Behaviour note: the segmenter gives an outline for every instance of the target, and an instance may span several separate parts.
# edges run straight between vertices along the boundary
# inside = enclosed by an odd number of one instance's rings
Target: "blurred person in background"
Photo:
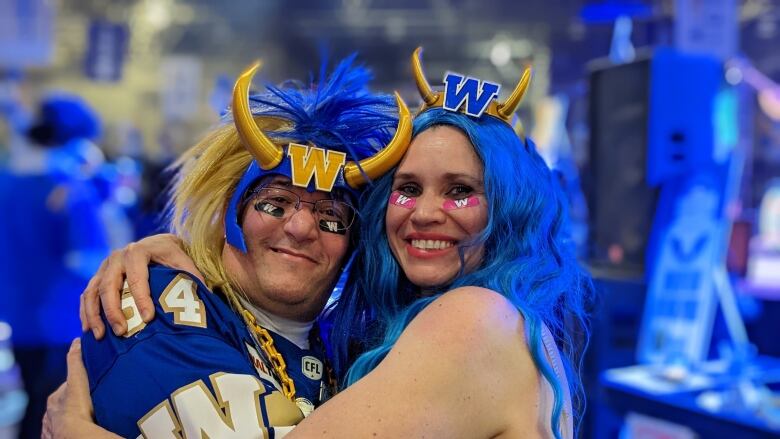
[[[65,378],[65,355],[71,340],[81,334],[77,315],[79,296],[91,274],[98,268],[100,260],[108,255],[108,234],[100,215],[101,199],[90,177],[103,161],[102,151],[91,141],[100,133],[100,120],[94,111],[79,97],[67,94],[58,94],[43,98],[28,129],[22,128],[29,146],[24,149],[24,157],[10,157],[8,166],[0,171],[0,202],[7,207],[0,218],[0,276],[4,282],[4,290],[0,297],[0,320],[11,324],[14,353],[21,368],[29,403],[20,431],[20,438],[40,438],[41,423],[47,397]]]

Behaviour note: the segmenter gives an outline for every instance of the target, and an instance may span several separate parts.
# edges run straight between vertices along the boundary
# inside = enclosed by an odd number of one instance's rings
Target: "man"
[[[399,161],[410,141],[410,114],[398,97],[400,121],[395,117],[391,98],[370,94],[364,89],[369,77],[364,69],[351,67],[351,57],[338,65],[332,75],[306,89],[268,87],[267,93],[246,98],[257,64],[240,76],[235,87],[231,123],[215,129],[177,162],[178,172],[171,202],[172,231],[179,237],[204,279],[162,266],[150,266],[149,283],[156,312],[155,319],[145,324],[129,291],[121,297],[129,331],[121,338],[109,333],[105,340],[97,341],[91,333],[83,337],[83,355],[88,374],[97,423],[125,437],[269,437],[281,437],[336,388],[314,320],[322,310],[357,237],[354,206],[361,185],[387,171]],[[397,124],[396,133],[388,144],[389,134]]]

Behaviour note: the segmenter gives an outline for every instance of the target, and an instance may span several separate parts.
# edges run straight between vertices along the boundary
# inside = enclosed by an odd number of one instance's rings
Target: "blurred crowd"
[[[0,271],[6,293],[0,295],[0,437],[40,438],[40,420],[45,409],[46,398],[65,380],[65,354],[71,341],[80,335],[79,297],[88,280],[111,250],[161,229],[161,197],[164,191],[164,165],[129,156],[107,157],[101,148],[101,118],[82,97],[67,93],[51,92],[42,97],[33,108],[28,108],[12,93],[6,94],[0,105],[0,113],[7,135],[0,139],[4,153],[0,158],[0,201],[5,208],[0,220]]]

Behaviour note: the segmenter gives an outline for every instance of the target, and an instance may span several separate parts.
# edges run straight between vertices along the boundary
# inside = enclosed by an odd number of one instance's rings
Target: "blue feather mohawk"
[[[306,85],[298,81],[286,81],[279,86],[267,85],[267,92],[250,96],[250,110],[254,116],[278,117],[290,121],[293,126],[292,130],[265,132],[270,138],[284,139],[299,143],[312,143],[320,147],[348,153],[348,160],[360,160],[376,153],[390,140],[398,122],[397,110],[394,97],[389,94],[372,93],[368,86],[373,77],[372,72],[364,66],[355,64],[356,54],[352,54],[338,63],[329,76],[324,62],[317,79]]]

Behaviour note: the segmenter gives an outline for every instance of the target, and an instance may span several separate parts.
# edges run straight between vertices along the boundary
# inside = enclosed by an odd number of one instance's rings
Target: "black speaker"
[[[651,61],[650,56],[631,63],[605,66],[591,65],[589,107],[590,138],[589,143],[589,163],[585,173],[589,213],[589,264],[596,269],[616,270],[627,276],[641,276],[644,272],[646,246],[650,233],[659,191],[647,185],[647,146]]]
[[[587,407],[581,429],[581,438],[610,439],[617,438],[623,423],[623,418],[609,406],[604,387],[601,383],[601,376],[604,371],[613,368],[627,367],[636,363],[636,346],[639,335],[643,307],[646,295],[646,284],[643,280],[629,279],[612,279],[594,277],[597,301],[591,312],[590,343],[586,352],[580,377],[587,392]]]

